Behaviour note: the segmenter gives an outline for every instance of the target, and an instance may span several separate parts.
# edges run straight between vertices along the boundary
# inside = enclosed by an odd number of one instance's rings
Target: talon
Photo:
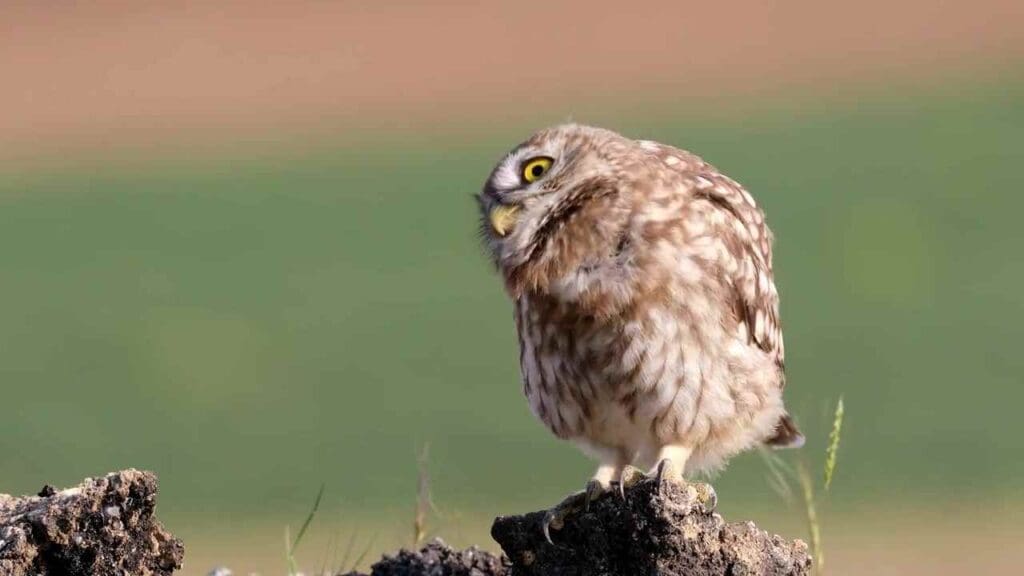
[[[546,511],[541,527],[546,540],[550,543],[554,544],[550,534],[551,529],[560,530],[564,527],[564,521],[571,514],[583,510],[587,504],[589,485],[588,483],[588,490],[572,494],[566,498],[556,506]]]
[[[550,532],[552,528],[555,530],[561,530],[564,526],[564,516],[566,513],[562,508],[556,507],[546,512],[542,523],[542,530],[546,540],[551,544],[554,545]]]
[[[671,462],[667,459],[664,459],[658,462],[656,473],[656,483],[660,486],[664,478],[665,470],[666,466]]]
[[[590,504],[598,499],[607,491],[606,487],[602,485],[600,481],[593,479],[587,483],[584,493],[585,493],[584,510],[589,511],[590,507]]]
[[[615,492],[621,501],[625,501],[625,492],[624,483],[620,481],[612,481],[612,487]]]
[[[544,518],[542,522],[542,530],[545,538],[549,544],[554,545],[550,532],[550,527],[554,520],[554,514],[549,509],[546,513]]]
[[[625,498],[625,489],[634,486],[647,477],[642,471],[632,466],[628,465],[622,469],[620,484],[620,490],[623,501]]]
[[[656,481],[659,487],[665,482],[668,481],[679,483],[683,481],[681,471],[676,467],[671,459],[665,458],[658,463],[656,475]]]

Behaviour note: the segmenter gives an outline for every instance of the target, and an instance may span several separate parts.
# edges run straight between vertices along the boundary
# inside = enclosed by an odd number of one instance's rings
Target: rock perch
[[[616,496],[607,496],[592,504],[590,510],[570,516],[561,530],[552,531],[553,546],[545,540],[541,530],[542,512],[499,518],[493,524],[492,535],[511,560],[515,576],[542,576],[652,575],[669,576],[802,576],[810,573],[811,562],[807,545],[800,540],[789,541],[759,529],[751,522],[727,523],[714,511],[717,501],[714,490],[707,484],[658,483],[649,477],[625,492],[625,501]]]
[[[372,567],[372,576],[763,576],[802,576],[810,574],[811,562],[807,545],[800,540],[790,541],[758,529],[752,522],[726,523],[715,511],[716,495],[708,484],[675,485],[647,479],[626,491],[624,502],[617,496],[607,496],[591,505],[590,510],[571,515],[561,529],[552,531],[553,545],[545,540],[541,528],[544,512],[497,518],[492,527],[492,535],[508,556],[500,558],[474,548],[458,553],[439,541],[431,542],[419,552],[402,551],[397,555],[386,557]]]
[[[99,478],[87,479],[77,487],[58,491],[48,485],[36,496],[14,498],[0,493],[0,575],[5,576],[169,575],[182,566],[183,543],[166,532],[154,516],[157,480],[153,473],[129,469]]]

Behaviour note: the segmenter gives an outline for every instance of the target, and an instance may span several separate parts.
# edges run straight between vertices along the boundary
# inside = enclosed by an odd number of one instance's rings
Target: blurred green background
[[[0,259],[4,270],[0,303],[0,492],[24,493],[125,467],[153,469],[161,476],[160,514],[179,535],[218,533],[218,522],[231,522],[228,539],[246,541],[244,525],[297,523],[322,482],[331,507],[350,521],[406,526],[415,497],[417,447],[429,443],[432,489],[444,524],[485,524],[490,515],[549,505],[584,482],[592,464],[536,424],[521,397],[510,308],[475,239],[476,209],[471,197],[501,154],[537,127],[566,119],[564,107],[481,126],[455,113],[425,129],[345,130],[310,144],[287,139],[258,153],[229,147],[212,155],[182,147],[120,162],[116,153],[80,161],[8,162],[0,173]],[[1023,403],[1024,273],[1023,195],[1024,78],[1012,66],[1009,73],[889,86],[879,81],[857,93],[787,91],[708,114],[698,107],[587,105],[584,120],[695,151],[755,192],[777,235],[776,263],[787,343],[787,402],[810,436],[807,457],[819,462],[835,400],[845,395],[847,419],[831,504],[852,516],[895,504],[936,511],[979,502],[1024,501]],[[741,456],[715,481],[727,515],[740,519],[752,509],[787,514],[765,481],[765,467],[756,454]],[[217,542],[188,541],[204,560]],[[483,542],[481,531],[463,538]]]

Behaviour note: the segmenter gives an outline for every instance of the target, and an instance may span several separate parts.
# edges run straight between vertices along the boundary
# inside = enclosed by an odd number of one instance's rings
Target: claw
[[[588,512],[590,508],[590,504],[598,499],[607,491],[606,487],[602,485],[600,481],[593,479],[586,484],[584,492],[585,496],[584,507]]]
[[[640,470],[632,466],[628,465],[622,469],[620,484],[620,491],[623,499],[625,499],[625,489],[630,488],[648,477]]]
[[[665,458],[660,461],[657,467],[656,476],[655,476],[657,484],[660,487],[666,481],[677,483],[683,482],[683,478],[680,470],[675,465],[671,459]]]
[[[544,518],[542,522],[542,530],[545,538],[549,544],[554,545],[553,541],[550,534],[550,526],[554,520],[553,516],[553,512],[550,510],[546,512],[546,513]]]
[[[664,478],[665,472],[666,467],[670,465],[670,460],[664,459],[658,462],[656,473],[656,483],[660,486]]]
[[[589,497],[588,492],[591,488],[588,482],[588,489],[571,495],[566,498],[556,506],[546,511],[545,515],[542,521],[542,530],[546,540],[551,544],[554,544],[550,533],[551,529],[560,530],[564,527],[564,522],[567,516],[571,514],[585,509],[588,503]]]
[[[628,474],[623,476],[621,481],[608,484],[597,478],[590,480],[583,491],[575,493],[567,497],[561,502],[545,512],[541,527],[545,538],[550,544],[554,544],[551,535],[551,530],[561,530],[567,517],[572,514],[583,511],[589,511],[591,503],[595,502],[611,490],[615,490],[624,501],[625,497],[624,492],[626,487],[635,483],[644,477],[640,471],[627,465]]]

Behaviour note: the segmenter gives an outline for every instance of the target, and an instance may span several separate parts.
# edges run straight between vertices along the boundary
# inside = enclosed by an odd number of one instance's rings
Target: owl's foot
[[[664,482],[669,482],[677,484],[685,483],[681,469],[675,465],[671,459],[667,458],[661,460],[658,464],[654,475],[657,483],[660,487]]]
[[[591,503],[595,501],[610,491],[610,486],[602,483],[600,480],[594,479],[588,481],[584,490],[584,509],[588,510]]]
[[[630,465],[623,466],[618,480],[606,485],[599,477],[590,480],[583,491],[572,494],[551,509],[547,510],[542,521],[542,529],[547,542],[554,544],[549,531],[562,529],[567,518],[573,514],[589,509],[590,504],[612,491],[616,492],[620,499],[625,500],[625,490],[643,481],[653,479],[659,487],[666,483],[685,484],[681,471],[670,458],[663,458],[651,473],[646,473]]]
[[[550,535],[550,529],[561,530],[564,526],[564,522],[570,515],[589,509],[590,504],[611,491],[609,486],[596,479],[592,479],[586,485],[585,490],[570,495],[554,507],[546,511],[542,524],[542,529],[547,542],[554,544]]]
[[[625,500],[625,490],[648,478],[644,472],[630,465],[626,465],[622,470],[620,479],[617,483],[617,492],[621,500]]]
[[[588,501],[587,490],[572,494],[551,509],[547,510],[542,521],[542,530],[546,540],[551,544],[554,544],[550,533],[551,529],[560,530],[564,527],[564,522],[566,518],[573,514],[585,509]]]
[[[692,490],[701,504],[709,511],[713,511],[717,505],[717,496],[712,486],[705,483],[690,483],[686,481],[682,474],[680,469],[673,460],[666,458],[659,462],[654,473],[654,477],[659,490],[667,484],[674,484],[689,491]]]
[[[613,484],[617,489],[618,496],[624,500],[626,489],[631,487],[647,479],[653,479],[660,487],[664,482],[679,483],[686,483],[679,469],[670,459],[667,458],[660,461],[656,467],[649,473],[645,473],[639,469],[629,465],[624,467],[621,474],[620,481]]]

